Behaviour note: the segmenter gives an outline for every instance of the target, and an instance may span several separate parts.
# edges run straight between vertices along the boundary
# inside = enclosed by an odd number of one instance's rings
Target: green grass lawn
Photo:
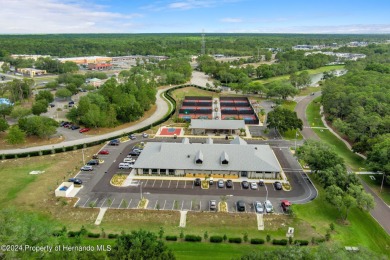
[[[324,190],[313,180],[319,192],[319,196],[315,200],[308,204],[294,205],[294,211],[296,217],[312,224],[315,229],[322,234],[325,235],[330,223],[334,223],[335,227],[335,231],[331,231],[331,241],[338,241],[345,246],[363,246],[371,250],[381,254],[390,255],[390,237],[376,221],[371,217],[369,213],[356,208],[351,210],[348,216],[348,223],[347,225],[340,222],[339,212],[324,199]]]
[[[320,138],[322,140],[330,145],[334,146],[336,151],[345,161],[347,165],[351,167],[352,170],[357,171],[361,171],[365,168],[365,164],[364,159],[349,150],[347,146],[340,140],[328,130],[321,129],[317,129],[313,128],[314,131]],[[322,122],[320,115],[320,96],[312,101],[308,106],[306,112],[307,118],[310,126],[315,127],[325,127]]]
[[[390,205],[390,187],[384,183],[383,188],[381,193],[380,191],[381,186],[383,177],[383,175],[379,174],[371,174],[375,177],[375,181],[370,178],[371,173],[370,175],[364,174],[358,176],[366,182],[375,193],[383,199],[387,205]]]
[[[186,87],[184,88],[180,88],[173,91],[172,92],[172,96],[176,101],[183,100],[185,96],[210,96],[217,97],[219,96],[217,93],[200,89],[195,87]]]
[[[298,94],[298,96],[306,96],[312,93],[312,92],[316,92],[321,90],[321,87],[307,87],[299,90],[301,91]]]
[[[305,70],[311,74],[316,74],[328,71],[342,69],[344,68],[344,65],[335,65],[333,66],[326,66],[318,68],[319,69]],[[282,75],[284,76],[279,76],[266,79],[256,80],[254,81],[259,82],[263,83],[261,84],[266,84],[275,81],[280,81],[289,80],[290,76],[291,75]],[[299,73],[302,71],[298,72]]]

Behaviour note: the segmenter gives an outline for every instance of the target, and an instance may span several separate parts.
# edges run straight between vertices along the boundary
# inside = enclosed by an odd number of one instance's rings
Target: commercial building
[[[91,63],[89,64],[88,65],[88,69],[91,70],[108,70],[112,69],[112,66],[114,65],[107,63],[99,63],[97,64]]]
[[[224,178],[232,178],[245,177],[257,179],[274,179],[279,178],[282,170],[280,165],[273,151],[269,145],[250,145],[238,137],[228,144],[214,144],[212,139],[209,138],[206,143],[190,143],[188,138],[184,138],[181,143],[150,142],[146,144],[142,152],[134,164],[134,168],[137,175],[184,176],[188,177],[205,176]]]
[[[92,64],[107,63],[112,61],[112,58],[110,57],[98,56],[90,56],[86,57],[80,57],[62,58],[57,59],[64,64],[66,61],[70,61],[75,63],[78,64],[82,64],[86,65],[92,63]]]
[[[27,76],[33,77],[47,74],[47,71],[45,70],[36,69],[32,68],[21,68],[17,69],[18,72],[24,75],[29,75]]]

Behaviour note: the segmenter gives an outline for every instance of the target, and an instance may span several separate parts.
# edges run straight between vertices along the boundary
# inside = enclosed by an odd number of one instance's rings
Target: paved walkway
[[[100,225],[101,221],[102,221],[105,214],[108,208],[107,207],[103,207],[99,209],[101,210],[100,211],[95,222],[95,225]]]
[[[258,230],[264,230],[264,223],[263,214],[256,214],[257,220]]]
[[[390,234],[390,209],[388,205],[384,203],[384,201],[377,196],[376,193],[371,190],[365,182],[361,178],[361,182],[366,191],[371,194],[374,198],[376,204],[374,209],[370,211],[371,216],[381,225],[388,234]],[[321,140],[310,127],[307,120],[306,114],[306,110],[309,103],[315,98],[321,95],[321,92],[316,92],[314,95],[310,95],[299,101],[295,109],[297,113],[298,118],[302,119],[304,127],[308,127],[303,129],[301,132],[305,139],[310,139]],[[327,128],[332,132],[333,132],[331,128]],[[335,135],[339,138],[343,139],[337,135]],[[328,125],[324,123],[325,127]]]
[[[180,211],[180,220],[179,227],[183,227],[183,229],[186,225],[186,216],[188,211]]]

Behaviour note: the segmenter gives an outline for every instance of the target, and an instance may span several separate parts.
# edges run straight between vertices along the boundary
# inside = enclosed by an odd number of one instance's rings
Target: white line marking
[[[123,199],[122,199],[118,207],[118,209],[119,209],[123,201]]]
[[[90,199],[89,197],[85,203],[84,203],[83,207],[85,207],[85,206],[89,200]]]
[[[166,201],[167,200],[164,201],[163,210],[165,209]]]
[[[164,180],[162,180],[160,187],[161,188],[163,184]]]
[[[178,186],[179,180],[178,182],[177,180],[176,188],[177,190]]]
[[[127,207],[127,210],[129,208],[132,201],[132,200],[131,198]]]
[[[156,180],[156,178],[153,182],[152,187],[154,187]]]
[[[170,188],[171,180],[169,180],[169,183],[168,188]]]

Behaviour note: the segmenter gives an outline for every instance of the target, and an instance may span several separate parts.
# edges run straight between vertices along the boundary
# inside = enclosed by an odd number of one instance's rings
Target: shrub
[[[100,237],[100,233],[92,233],[90,232],[86,235],[90,238],[99,238]]]
[[[223,241],[223,237],[221,236],[211,236],[210,238],[210,242],[215,243],[221,243]]]
[[[266,240],[268,242],[272,241],[271,240],[271,236],[268,234],[267,233]]]
[[[294,243],[296,245],[305,246],[309,244],[309,241],[307,240],[295,240]]]
[[[202,240],[201,236],[191,235],[186,235],[185,237],[185,241],[192,242],[200,242]]]
[[[108,234],[108,238],[111,239],[115,239],[120,235],[116,234],[110,234],[112,233]]]
[[[171,236],[167,235],[166,238],[167,241],[177,241],[177,236],[173,235]]]
[[[234,238],[229,238],[228,242],[229,240],[229,243],[241,243],[242,242],[242,238],[241,237],[238,237]]]
[[[68,233],[68,237],[75,237],[80,236],[80,232],[78,231],[69,231]]]
[[[254,238],[250,240],[250,243],[253,244],[264,244],[265,242],[265,240],[264,239],[260,239]]]
[[[287,239],[280,239],[282,240],[273,239],[272,242],[273,245],[287,245],[288,241]]]

